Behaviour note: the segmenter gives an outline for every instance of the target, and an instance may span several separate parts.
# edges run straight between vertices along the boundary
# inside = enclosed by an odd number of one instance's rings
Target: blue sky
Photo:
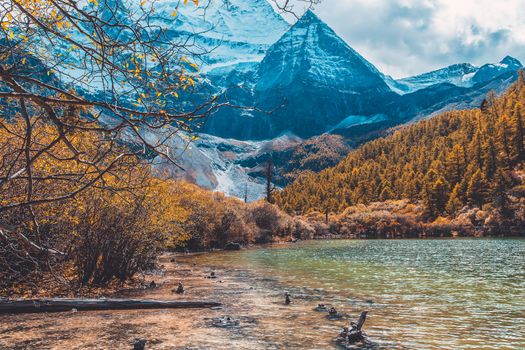
[[[455,63],[468,62],[478,65],[500,61],[506,55],[514,56],[523,62],[525,58],[525,0],[361,0],[324,0],[321,4],[316,6],[314,11],[355,49],[385,73],[397,78],[437,69]]]

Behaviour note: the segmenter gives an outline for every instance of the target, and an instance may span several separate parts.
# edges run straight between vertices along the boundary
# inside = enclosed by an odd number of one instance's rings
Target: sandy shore
[[[223,303],[222,308],[210,309],[150,310],[83,312],[0,316],[0,349],[131,349],[133,341],[138,338],[147,339],[147,349],[294,349],[300,348],[323,349],[336,347],[333,341],[346,320],[330,321],[324,313],[312,311],[319,302],[330,303],[330,296],[319,290],[292,289],[281,286],[273,279],[245,271],[232,269],[221,269],[193,264],[190,256],[171,262],[172,256],[165,256],[160,260],[163,267],[162,274],[147,276],[146,281],[154,280],[158,286],[153,289],[124,291],[122,297],[180,300],[209,300]],[[229,316],[240,321],[238,326],[224,328],[213,326],[214,318]],[[184,295],[172,293],[179,281],[183,281],[186,291]],[[292,305],[284,305],[284,290],[290,291],[293,296]],[[205,278],[212,270],[216,273],[217,279]]]

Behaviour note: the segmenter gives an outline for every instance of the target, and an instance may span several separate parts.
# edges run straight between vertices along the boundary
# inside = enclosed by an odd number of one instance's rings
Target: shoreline
[[[193,264],[192,255],[166,254],[160,260],[163,273],[146,275],[146,282],[154,280],[158,287],[151,289],[128,289],[120,292],[118,296],[131,298],[179,300],[189,301],[202,300],[222,302],[222,307],[207,309],[101,311],[14,315],[2,315],[0,327],[0,349],[24,349],[28,348],[49,349],[131,349],[134,339],[147,339],[147,349],[274,349],[299,347],[305,345],[305,339],[311,338],[311,344],[325,344],[319,348],[336,348],[334,341],[340,330],[348,322],[345,318],[334,321],[326,320],[325,315],[312,310],[319,303],[330,301],[331,296],[323,291],[284,287],[275,279],[246,270]],[[239,325],[232,327],[217,327],[213,326],[214,320],[228,316],[239,321]],[[172,292],[180,280],[184,282],[185,292],[182,296]],[[292,305],[284,305],[284,291],[292,293]],[[215,279],[205,278],[212,270],[217,274]],[[320,320],[312,322],[312,316]],[[174,257],[177,262],[170,262]]]
[[[471,275],[475,270],[462,268],[466,262],[478,261],[478,252],[498,253],[501,247],[515,247],[511,250],[518,253],[524,249],[502,239],[494,249],[486,251],[490,239],[459,238],[463,243],[435,243],[444,248],[444,256],[455,256],[457,247],[472,248],[465,257],[467,261],[453,261],[452,268],[441,259],[424,259],[422,269],[403,264],[407,257],[416,257],[437,247],[433,244],[411,245],[400,253],[405,258],[394,255],[372,270],[364,265],[363,256],[349,259],[355,252],[353,243],[320,245],[335,248],[332,254],[343,254],[342,263],[348,264],[342,276],[329,265],[319,268],[314,264],[298,270],[293,269],[294,261],[301,265],[295,254],[301,250],[302,258],[315,254],[307,240],[304,249],[295,249],[293,243],[272,244],[275,249],[285,248],[288,259],[280,260],[265,246],[251,246],[264,252],[207,252],[184,254],[164,254],[160,260],[163,269],[145,276],[145,282],[155,281],[156,288],[128,289],[119,293],[117,297],[186,301],[201,300],[222,302],[222,308],[201,309],[102,311],[0,316],[0,349],[131,349],[134,339],[146,339],[148,349],[337,349],[336,339],[343,326],[356,319],[362,311],[370,311],[364,329],[370,342],[368,348],[398,350],[424,348],[462,348],[466,345],[498,344],[504,341],[522,345],[521,336],[512,328],[495,340],[486,325],[494,322],[493,305],[487,303],[483,293],[489,292],[501,303],[498,313],[505,312],[514,317],[509,323],[521,322],[516,316],[520,309],[519,298],[507,300],[508,291],[494,277],[485,283],[480,279],[477,287],[482,293],[475,294],[470,282],[476,275],[479,279],[485,274]],[[330,321],[326,312],[313,311],[320,303],[336,308],[345,317]],[[451,333],[441,325],[451,323],[456,326],[452,339],[444,342],[442,337]],[[369,255],[381,259],[381,251],[389,256],[393,248],[408,245],[401,243]],[[181,296],[172,292],[182,279],[186,292]],[[469,277],[451,290],[447,287],[458,282],[456,274]],[[216,322],[228,317],[239,323],[223,325]],[[285,305],[284,292],[292,293],[292,305]],[[494,258],[485,258],[489,262],[504,263]],[[412,327],[416,327],[417,333],[405,334]],[[213,270],[217,278],[206,278]],[[384,247],[382,243],[373,243],[372,247]],[[293,268],[283,269],[282,262]],[[519,296],[521,292],[515,291],[511,295]],[[511,277],[512,269],[504,272]],[[434,241],[453,241],[439,238]],[[514,286],[523,285],[516,280]]]

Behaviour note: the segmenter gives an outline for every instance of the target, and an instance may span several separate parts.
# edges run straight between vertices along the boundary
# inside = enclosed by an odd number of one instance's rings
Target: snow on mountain
[[[389,118],[383,114],[377,114],[375,115],[364,116],[362,115],[355,115],[349,116],[343,120],[330,130],[328,131],[330,132],[339,131],[337,130],[346,129],[352,127],[363,125],[380,122],[387,120]]]
[[[479,83],[487,82],[507,72],[515,72],[523,67],[520,61],[507,55],[503,60],[498,63],[492,64],[488,64],[478,67],[468,63],[456,64],[434,71],[411,77],[395,80],[388,76],[385,76],[385,80],[393,90],[400,94],[411,93],[434,85],[446,83],[461,87],[471,87]]]
[[[337,124],[349,115],[367,115],[376,113],[378,105],[383,104],[395,95],[383,80],[380,72],[370,63],[354,50],[327,25],[312,12],[308,11],[274,44],[269,48],[265,57],[259,67],[255,94],[257,105],[266,110],[273,110],[281,104],[282,106],[266,117],[268,121],[265,129],[261,129],[260,137],[270,137],[274,134],[290,131],[302,137],[308,137],[321,134]]]
[[[260,62],[264,57],[266,50],[289,28],[289,24],[274,10],[267,0],[201,0],[197,7],[191,1],[185,6],[182,1],[166,0],[104,0],[97,3],[85,3],[86,11],[95,6],[104,20],[109,23],[115,22],[124,23],[143,17],[145,13],[149,13],[147,26],[152,32],[157,31],[162,33],[162,41],[176,46],[183,46],[187,56],[198,64],[201,73],[207,73],[214,69],[228,67],[231,71],[239,64],[246,62]],[[66,83],[75,81],[83,89],[92,93],[94,89],[104,90],[109,83],[106,77],[91,73],[85,82],[79,82],[74,79],[86,73],[86,69],[81,69],[83,60],[83,52],[73,50],[70,43],[63,41],[56,44],[44,39],[41,43],[42,57],[49,57],[48,65],[53,66],[58,63],[52,61],[52,57],[61,57],[59,72],[67,72],[59,77]],[[74,32],[71,37],[79,43],[87,39],[80,32]],[[117,37],[121,34],[116,32],[113,36]],[[108,28],[108,34],[112,34]]]
[[[345,42],[325,23],[309,10],[269,49],[260,67],[260,78],[257,86],[257,90],[266,90],[295,83],[297,77],[306,78],[320,86],[337,88],[342,92],[360,92],[364,89],[371,88],[380,91],[388,91],[389,89],[383,81],[380,72],[371,64]]]
[[[243,62],[257,62],[261,61],[268,47],[276,41],[288,29],[289,25],[280,15],[275,12],[267,0],[209,0],[201,1],[197,7],[192,4],[183,5],[173,8],[176,3],[172,0],[151,0],[154,5],[157,24],[168,29],[167,34],[176,40],[184,33],[191,35],[191,42],[204,53],[202,57],[202,71],[207,72],[215,68],[234,65]],[[172,16],[174,10],[178,12],[176,16]]]
[[[503,60],[498,63],[494,64],[488,64],[484,65],[478,69],[476,73],[472,78],[472,82],[475,83],[486,82],[499,76],[507,72],[514,72],[518,70],[523,67],[522,63],[518,60],[510,56],[506,56]]]
[[[242,141],[231,139],[227,139],[205,134],[201,134],[199,139],[190,143],[184,136],[179,134],[171,139],[168,145],[171,155],[184,170],[179,168],[159,157],[155,161],[157,171],[165,176],[182,179],[195,183],[201,186],[233,196],[244,198],[246,190],[248,201],[254,201],[264,197],[267,183],[263,177],[250,176],[250,172],[259,165],[256,160],[271,152],[283,149],[299,143],[302,139],[290,134],[286,134],[271,140],[259,141]],[[148,139],[159,137],[154,134],[148,133]],[[253,163],[253,168],[246,165]]]
[[[442,83],[447,83],[459,86],[469,86],[471,83],[471,78],[479,68],[476,67],[468,63],[462,63],[449,66],[441,69],[415,76],[397,80],[394,84],[394,87],[404,93],[410,93],[434,85]]]

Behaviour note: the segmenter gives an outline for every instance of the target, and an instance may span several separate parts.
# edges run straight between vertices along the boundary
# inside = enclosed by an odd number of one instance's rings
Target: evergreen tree
[[[394,193],[388,184],[384,186],[384,187],[380,194],[379,199],[380,201],[384,201],[396,198]]]
[[[447,177],[450,184],[454,185],[460,182],[464,171],[464,151],[462,145],[456,144],[448,154],[446,161],[447,167]]]
[[[447,213],[452,214],[456,213],[458,211],[462,208],[463,208],[464,204],[461,198],[461,184],[457,183],[454,188],[450,195],[449,199],[447,203],[446,208]]]
[[[425,210],[429,218],[434,218],[442,214],[445,210],[446,205],[448,200],[448,196],[449,186],[445,179],[439,175],[435,170],[431,170],[425,178],[424,183],[424,189],[422,194],[423,200],[425,206]]]
[[[508,206],[508,197],[506,191],[511,186],[511,182],[507,175],[503,170],[499,169],[496,174],[494,180],[492,188],[490,193],[493,206],[500,211],[503,215],[507,216],[509,215]]]
[[[469,182],[467,192],[467,197],[470,203],[480,208],[483,206],[487,192],[487,184],[483,174],[480,170],[477,170],[472,177]]]
[[[525,139],[524,132],[524,125],[521,105],[520,103],[517,103],[515,108],[513,112],[513,121],[515,130],[513,143],[516,150],[516,156],[515,162],[520,162],[525,161],[525,154],[524,137]]]

